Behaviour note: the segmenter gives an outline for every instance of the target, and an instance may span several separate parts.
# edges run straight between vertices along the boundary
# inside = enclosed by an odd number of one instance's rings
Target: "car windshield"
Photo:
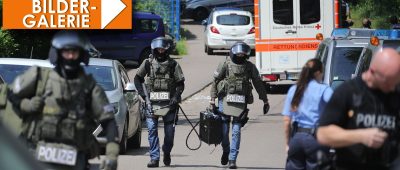
[[[220,25],[228,25],[232,26],[239,25],[249,25],[250,23],[250,18],[249,16],[233,14],[229,14],[231,15],[222,15],[217,17],[217,23]]]
[[[3,78],[6,84],[11,84],[17,76],[23,73],[31,67],[32,66],[20,65],[4,64],[0,64],[0,74]]]
[[[345,81],[351,79],[352,75],[355,71],[357,63],[361,54],[363,48],[361,47],[336,47],[333,54],[331,68],[331,73],[332,81]]]
[[[112,67],[102,66],[96,66],[90,65],[84,67],[87,74],[92,74],[94,78],[97,82],[97,84],[101,86],[105,91],[108,91],[115,90],[117,85],[116,84],[116,77],[114,69]]]
[[[392,48],[398,51],[400,51],[400,40],[385,40],[382,45],[384,49],[385,48]]]

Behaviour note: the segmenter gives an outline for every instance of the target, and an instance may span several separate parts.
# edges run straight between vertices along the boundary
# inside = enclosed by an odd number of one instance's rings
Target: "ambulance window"
[[[273,19],[276,24],[289,25],[293,25],[294,21],[293,16],[293,0],[273,0]]]
[[[300,0],[300,23],[303,24],[310,24],[319,22],[321,17],[320,12],[320,0]]]

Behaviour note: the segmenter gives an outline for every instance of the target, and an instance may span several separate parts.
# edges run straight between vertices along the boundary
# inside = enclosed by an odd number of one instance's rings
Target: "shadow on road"
[[[138,149],[131,149],[126,152],[127,153],[123,155],[144,155],[149,151],[149,147],[142,147]],[[146,137],[145,139],[147,139]]]
[[[226,167],[224,167],[213,165],[171,165],[171,167],[176,168],[217,168],[226,169]]]
[[[197,39],[197,36],[190,31],[190,30],[183,28],[182,27],[181,32],[182,37],[186,38],[186,40],[192,40]]]
[[[264,167],[240,167],[240,166],[237,168],[244,169],[259,169],[274,170],[284,170],[284,168],[278,168]]]
[[[192,19],[182,19],[181,21],[181,25],[201,25],[201,22],[199,21],[195,21]]]

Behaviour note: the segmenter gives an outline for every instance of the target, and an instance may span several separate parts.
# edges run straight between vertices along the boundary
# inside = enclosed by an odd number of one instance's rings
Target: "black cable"
[[[187,121],[188,121],[192,128],[188,134],[186,138],[186,146],[188,149],[193,151],[196,150],[200,149],[200,148],[202,144],[202,143],[199,133],[196,129],[197,126],[199,125],[200,121],[198,122],[194,125],[193,124],[188,118],[187,116],[180,105],[179,106],[178,104],[179,108],[183,114]],[[194,131],[198,138],[200,142],[198,146],[195,148],[191,148],[188,143],[189,138],[193,131]]]

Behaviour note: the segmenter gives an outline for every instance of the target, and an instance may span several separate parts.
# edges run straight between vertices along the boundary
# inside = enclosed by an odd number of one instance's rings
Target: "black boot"
[[[152,168],[159,167],[159,160],[151,160],[147,165],[148,168]]]
[[[171,162],[171,158],[170,153],[166,154],[168,153],[164,153],[164,156],[163,161],[165,166],[170,166]]]
[[[229,166],[228,164],[229,169],[237,169],[236,162],[236,160],[229,160]]]
[[[221,158],[221,164],[223,165],[227,165],[228,161],[229,152],[223,152],[223,154]]]

